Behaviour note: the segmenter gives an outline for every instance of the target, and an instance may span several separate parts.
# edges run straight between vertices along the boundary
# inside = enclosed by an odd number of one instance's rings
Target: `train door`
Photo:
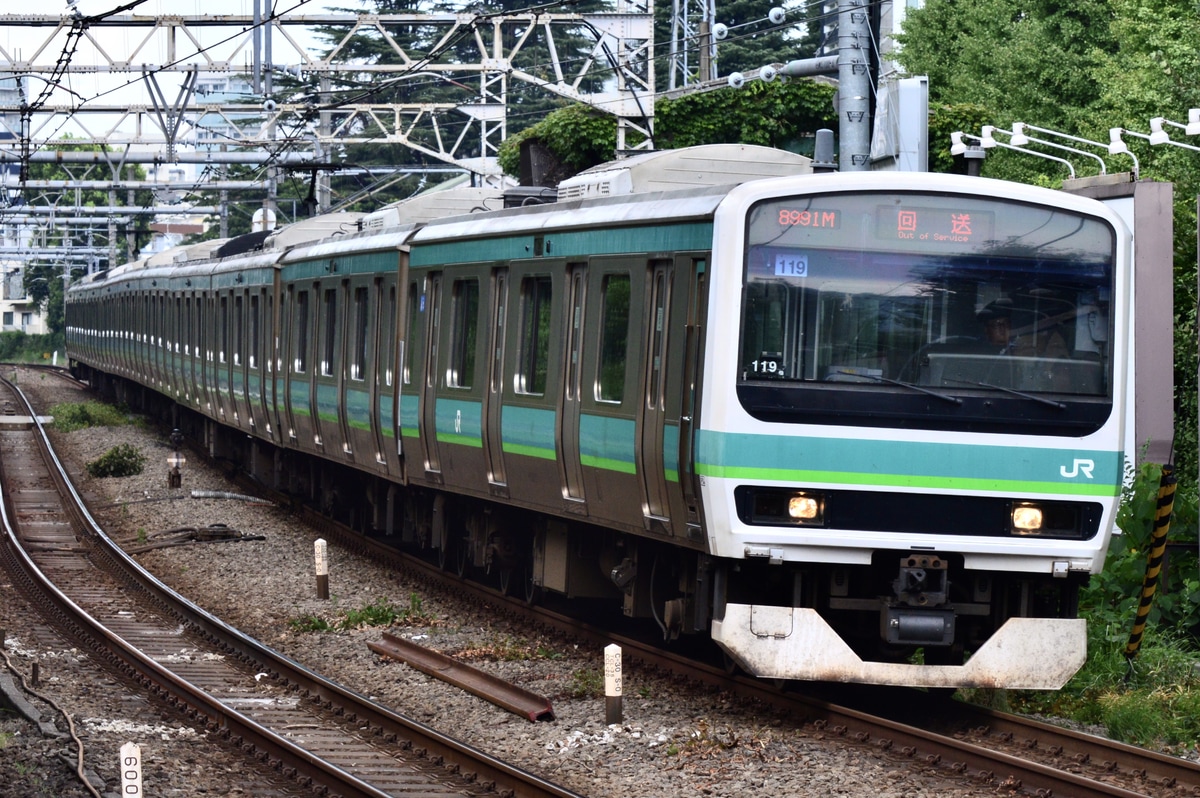
[[[669,527],[669,498],[664,459],[666,357],[671,294],[672,265],[670,261],[653,261],[650,266],[645,339],[647,348],[644,363],[643,394],[639,415],[639,472],[642,476],[644,510],[648,527],[665,533]]]
[[[379,392],[375,369],[370,366],[376,361],[379,339],[383,334],[380,322],[379,298],[382,280],[357,275],[348,286],[346,353],[343,362],[347,365],[342,374],[343,386],[341,407],[343,428],[354,462],[364,465],[381,462],[377,405]]]
[[[703,322],[707,312],[707,258],[687,258],[678,267],[687,270],[689,282],[682,381],[677,470],[689,526],[689,535],[698,536],[700,527],[698,494],[694,466],[694,436],[699,424],[697,416],[700,366],[702,359]]]
[[[426,477],[440,482],[442,468],[437,438],[436,417],[437,387],[439,367],[440,320],[443,276],[439,273],[429,275],[426,295],[427,311],[425,335],[424,372],[421,403],[420,437],[424,447]]]
[[[302,432],[299,428],[301,414],[307,412],[308,397],[307,392],[307,356],[308,306],[309,292],[291,284],[287,289],[282,310],[286,325],[282,330],[284,354],[277,382],[283,382],[276,399],[281,399],[282,412],[281,423],[285,428],[279,432],[286,443],[299,442]]]
[[[311,412],[315,438],[320,450],[332,457],[334,452],[341,450],[346,453],[348,444],[343,431],[339,409],[341,361],[341,321],[339,317],[340,293],[345,291],[344,285],[321,283],[316,293],[320,303],[318,322],[316,328],[317,356],[313,371]]]
[[[490,356],[488,370],[488,385],[484,395],[484,418],[485,434],[483,439],[490,490],[493,495],[508,497],[507,480],[502,444],[501,423],[504,377],[504,347],[508,300],[508,268],[498,268],[492,275],[492,297],[490,334],[488,349]]]
[[[256,435],[270,437],[270,425],[268,414],[267,394],[268,390],[267,380],[270,374],[270,364],[265,356],[264,315],[266,303],[266,289],[256,289],[249,295],[249,300],[247,332],[248,336],[247,376],[248,394],[252,424]]]
[[[559,415],[558,449],[561,454],[561,464],[563,471],[563,497],[570,501],[584,502],[583,475],[580,453],[580,416],[583,333],[587,267],[585,263],[568,264],[568,314],[566,320],[566,339],[563,388]]]
[[[399,459],[400,447],[399,395],[400,391],[399,360],[402,351],[400,341],[400,303],[399,280],[395,274],[389,274],[384,277],[381,287],[380,331],[378,335],[379,353],[375,359],[377,390],[378,455],[391,475],[401,475]]]
[[[238,291],[233,295],[231,323],[231,387],[232,405],[235,422],[241,429],[252,430],[248,380],[247,325],[248,291]]]

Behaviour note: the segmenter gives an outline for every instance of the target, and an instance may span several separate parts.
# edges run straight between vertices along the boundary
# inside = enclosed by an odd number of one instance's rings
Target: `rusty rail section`
[[[576,794],[464,744],[349,691],[260,644],[174,593],[133,561],[105,535],[87,511],[52,450],[43,429],[7,438],[1,472],[7,485],[15,471],[20,473],[21,490],[5,489],[0,509],[0,555],[21,585],[66,633],[78,640],[102,663],[164,704],[231,742],[258,763],[325,794],[382,798],[399,790],[513,798],[580,798]],[[335,754],[324,756],[287,736],[286,724],[277,732],[271,721],[213,696],[125,640],[139,636],[163,639],[164,632],[122,628],[119,634],[81,609],[76,602],[79,593],[100,593],[106,603],[115,589],[95,586],[119,571],[119,581],[136,587],[142,606],[159,610],[172,630],[183,621],[190,636],[245,673],[266,673],[280,699],[273,713],[291,705],[330,721],[323,734]],[[49,581],[34,559],[56,559],[42,566],[85,585],[73,599]],[[20,546],[23,531],[17,516],[22,516],[39,552],[31,555]],[[367,775],[356,766],[364,760],[377,761],[382,754],[390,764]],[[37,504],[14,512],[16,492]],[[382,789],[371,782],[376,778],[405,784]],[[41,519],[66,513],[73,518],[49,524]],[[106,574],[94,570],[90,560],[106,560]],[[4,383],[27,407],[29,402],[10,383]],[[362,744],[347,732],[366,729]],[[56,495],[72,499],[60,509]]]
[[[376,653],[402,661],[414,668],[465,690],[531,721],[554,720],[553,710],[549,699],[447,656],[384,631],[381,642],[368,644],[368,648]]]

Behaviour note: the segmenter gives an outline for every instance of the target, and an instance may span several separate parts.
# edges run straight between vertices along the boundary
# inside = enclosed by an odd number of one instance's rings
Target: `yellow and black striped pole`
[[[1139,604],[1134,625],[1124,652],[1126,658],[1131,659],[1137,655],[1141,642],[1146,621],[1155,597],[1165,552],[1176,487],[1173,465],[1168,464],[1163,466],[1157,498],[1156,511]]]

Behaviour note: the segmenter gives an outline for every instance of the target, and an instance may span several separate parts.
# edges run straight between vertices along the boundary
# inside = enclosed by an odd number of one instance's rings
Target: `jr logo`
[[[1093,479],[1093,472],[1095,465],[1094,461],[1089,459],[1074,459],[1072,469],[1069,473],[1066,465],[1060,466],[1060,475],[1066,478],[1076,478],[1081,472],[1087,479]]]

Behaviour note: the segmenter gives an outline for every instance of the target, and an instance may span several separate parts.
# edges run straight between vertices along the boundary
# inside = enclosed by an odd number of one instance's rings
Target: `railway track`
[[[3,561],[18,588],[53,619],[52,623],[125,681],[137,685],[160,704],[227,741],[260,766],[317,793],[337,796],[441,795],[573,798],[573,793],[450,738],[342,688],[236,631],[176,594],[141,569],[100,531],[67,479],[29,405],[10,382],[0,380],[0,405],[10,421],[0,426],[0,475],[3,487]]]
[[[938,768],[957,781],[975,783],[1003,794],[1049,796],[1151,796],[1158,798],[1200,795],[1200,768],[1196,764],[1028,719],[945,701],[929,693],[823,686],[775,685],[726,673],[724,669],[666,652],[649,643],[617,635],[544,608],[529,606],[523,601],[465,579],[439,565],[384,545],[303,508],[306,520],[330,540],[417,577],[428,586],[493,606],[502,612],[596,647],[615,642],[623,646],[625,658],[743,698],[788,710],[794,718],[824,736],[872,751],[901,767]],[[262,495],[264,486],[246,482],[246,488]],[[889,710],[886,717],[879,716],[881,706]],[[821,698],[835,695],[837,704]]]

